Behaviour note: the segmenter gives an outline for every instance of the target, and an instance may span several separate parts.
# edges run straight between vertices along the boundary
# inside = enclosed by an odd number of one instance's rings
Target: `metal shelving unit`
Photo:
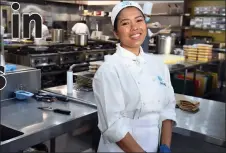
[[[226,15],[225,14],[219,15],[221,14],[198,14],[191,16],[194,17],[226,17]]]
[[[157,14],[145,15],[150,17],[157,16],[165,16],[169,17],[172,16],[174,17],[177,16],[175,17],[179,16],[177,17],[182,16],[190,16],[190,14],[189,13],[185,14]]]

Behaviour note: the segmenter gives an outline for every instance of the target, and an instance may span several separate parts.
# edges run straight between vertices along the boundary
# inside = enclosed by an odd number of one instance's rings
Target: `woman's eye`
[[[144,20],[142,19],[138,19],[137,22],[142,22]]]
[[[121,24],[123,25],[128,25],[129,23],[128,22],[124,22],[124,23]]]

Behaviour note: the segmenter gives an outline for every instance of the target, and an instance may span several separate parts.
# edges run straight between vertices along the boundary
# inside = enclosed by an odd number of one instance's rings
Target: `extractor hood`
[[[76,0],[48,0],[46,1],[54,2],[63,3],[67,3],[76,4]]]
[[[74,4],[89,5],[114,5],[120,2],[120,0],[114,0],[108,1],[100,0],[102,1],[87,0],[47,0],[49,1],[61,3],[67,3]]]

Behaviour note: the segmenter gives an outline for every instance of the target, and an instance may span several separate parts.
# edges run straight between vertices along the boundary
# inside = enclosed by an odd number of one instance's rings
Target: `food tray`
[[[85,88],[92,89],[92,84],[93,78],[95,74],[96,73],[94,73],[87,71],[86,72],[80,73],[76,73],[74,74],[76,79],[75,78],[76,82],[76,88],[78,89]]]

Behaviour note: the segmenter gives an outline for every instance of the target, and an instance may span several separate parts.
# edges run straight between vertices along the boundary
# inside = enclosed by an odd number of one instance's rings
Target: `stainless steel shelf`
[[[12,2],[6,1],[4,1],[0,0],[0,5],[2,5],[11,6]]]

